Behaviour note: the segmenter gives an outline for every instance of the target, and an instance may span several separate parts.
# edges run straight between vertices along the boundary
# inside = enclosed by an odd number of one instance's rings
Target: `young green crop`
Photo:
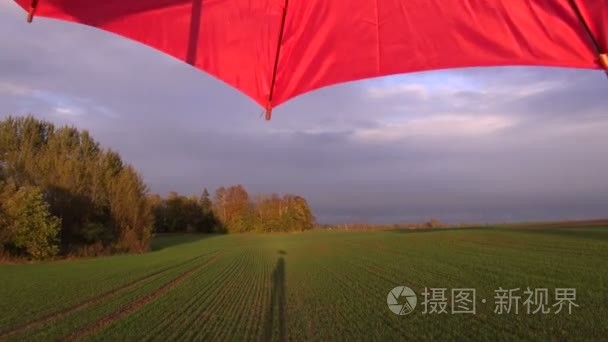
[[[410,231],[313,231],[295,234],[183,235],[156,237],[152,253],[34,264],[0,266],[0,340],[53,340],[74,337],[91,340],[293,340],[374,339],[379,340],[428,339],[485,339],[596,340],[608,337],[608,309],[605,305],[608,297],[608,227],[555,227],[542,229],[504,227],[494,228]],[[576,288],[576,304],[571,313],[527,314],[523,304],[526,287],[549,289],[549,304],[555,303],[553,293],[556,288]],[[417,295],[417,305],[410,315],[396,315],[387,307],[387,294],[397,286],[409,286]],[[455,288],[474,288],[476,292],[476,314],[451,314],[451,290]],[[423,314],[423,292],[427,288],[447,288],[447,314]],[[519,313],[499,314],[495,312],[498,288],[507,289],[520,288]]]

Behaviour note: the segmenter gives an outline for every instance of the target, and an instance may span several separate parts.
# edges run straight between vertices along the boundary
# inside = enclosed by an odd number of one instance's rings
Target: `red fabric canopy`
[[[76,0],[34,0],[35,15],[85,24],[127,37],[160,50],[211,74],[243,92],[264,107],[275,107],[296,96],[321,87],[343,82],[379,76],[425,70],[471,66],[538,65],[583,68],[602,68],[597,57],[608,48],[608,0],[108,0],[98,1]],[[25,10],[29,11],[33,0],[15,0]],[[597,44],[593,44],[582,22],[587,24]],[[580,10],[580,18],[574,9],[573,4]]]

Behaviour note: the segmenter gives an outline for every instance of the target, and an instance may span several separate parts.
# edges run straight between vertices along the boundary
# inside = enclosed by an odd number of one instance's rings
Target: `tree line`
[[[165,198],[150,193],[138,172],[130,165],[124,162],[116,151],[103,148],[90,135],[88,131],[80,131],[73,127],[55,127],[52,123],[29,117],[8,117],[0,122],[0,257],[21,257],[44,259],[58,255],[94,255],[127,252],[147,252],[153,233],[176,232],[234,233],[243,232],[300,231],[313,228],[314,218],[305,198],[294,195],[258,195],[252,199],[242,185],[217,188],[212,199],[206,188],[200,196],[183,196],[173,192]]]
[[[252,198],[243,186],[239,184],[227,187],[221,187],[216,190],[212,199],[209,191],[205,188],[200,196],[182,196],[172,191],[165,199],[156,194],[150,195],[150,201],[155,218],[155,231],[161,233],[182,232],[229,233],[252,232],[278,232],[301,231],[311,229],[315,223],[315,219],[305,198],[291,194],[259,194]]]

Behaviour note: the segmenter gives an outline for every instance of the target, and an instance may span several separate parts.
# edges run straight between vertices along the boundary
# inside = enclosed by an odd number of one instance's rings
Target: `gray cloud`
[[[244,184],[251,192],[294,192],[306,195],[320,220],[327,222],[358,220],[373,222],[422,220],[433,216],[448,221],[488,221],[601,217],[608,211],[608,159],[604,158],[608,140],[608,83],[600,72],[537,67],[472,68],[410,74],[356,82],[325,88],[298,97],[276,109],[271,123],[260,119],[261,109],[245,96],[216,79],[153,49],[93,28],[37,18],[33,24],[26,25],[23,13],[12,4],[3,3],[0,15],[0,104],[0,116],[32,113],[41,118],[90,130],[97,141],[118,151],[141,172],[153,191],[163,193],[173,190],[188,194],[236,183]]]

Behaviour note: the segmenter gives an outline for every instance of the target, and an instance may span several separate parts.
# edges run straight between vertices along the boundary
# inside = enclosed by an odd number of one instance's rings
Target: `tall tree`
[[[224,224],[229,232],[242,232],[248,230],[248,226],[251,226],[252,213],[248,193],[242,185],[238,184],[238,185],[231,186],[225,190],[225,195],[222,197],[223,203],[224,218],[222,223]]]
[[[217,232],[221,231],[221,226],[219,223],[215,213],[213,209],[213,204],[211,200],[210,195],[206,187],[204,189],[200,199],[200,209],[202,213],[203,220],[202,225],[202,232]]]
[[[214,205],[214,210],[220,221],[224,225],[227,221],[227,193],[226,188],[222,187],[217,188],[215,192],[213,207]]]
[[[115,250],[142,251],[147,248],[152,227],[152,215],[146,199],[147,189],[138,173],[130,166],[123,163],[118,153],[101,148],[87,131],[80,131],[73,127],[63,127],[57,128],[51,123],[28,116],[19,118],[10,117],[0,122],[0,163],[2,167],[2,177],[17,188],[32,186],[39,187],[48,203],[51,214],[61,218],[61,243],[64,253],[90,244],[101,243],[108,252]]]

